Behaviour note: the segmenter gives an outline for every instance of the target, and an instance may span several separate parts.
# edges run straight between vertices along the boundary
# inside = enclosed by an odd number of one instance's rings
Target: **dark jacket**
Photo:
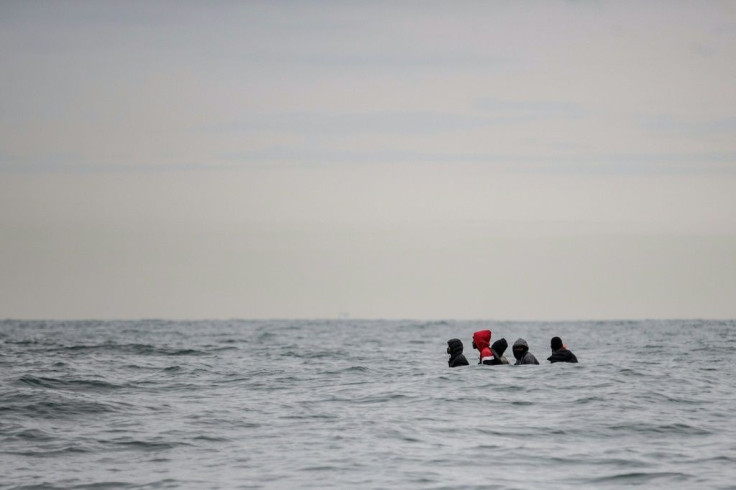
[[[458,339],[451,339],[447,341],[448,345],[448,353],[450,354],[450,358],[448,362],[449,367],[453,367],[469,365],[468,361],[463,354],[463,346],[462,342]]]
[[[539,363],[535,356],[528,351],[529,348],[527,343],[523,338],[517,339],[512,348],[514,356],[518,361],[514,365],[535,364],[539,365]]]
[[[493,355],[492,365],[500,365],[504,364],[508,365],[509,363],[508,359],[503,355],[508,345],[508,344],[504,337],[493,343],[491,347],[491,351]]]
[[[578,361],[575,355],[569,350],[563,347],[554,352],[551,356],[546,359],[552,363],[559,362],[577,363]]]

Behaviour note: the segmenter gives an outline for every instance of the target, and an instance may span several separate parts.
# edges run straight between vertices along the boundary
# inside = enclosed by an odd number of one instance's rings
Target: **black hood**
[[[560,349],[563,348],[563,343],[560,337],[552,337],[550,345],[552,352],[555,352]]]
[[[501,338],[493,343],[491,347],[496,356],[501,357],[504,353],[508,346],[508,344],[505,338]]]
[[[514,357],[518,360],[522,358],[527,353],[529,349],[528,344],[523,338],[518,338],[515,342],[513,346],[513,351]]]
[[[447,341],[447,342],[451,357],[455,357],[463,353],[463,345],[460,339],[455,338]]]
[[[447,341],[448,346],[447,350],[450,355],[448,362],[449,367],[466,366],[469,364],[467,360],[463,354],[463,345],[460,340],[455,338]]]

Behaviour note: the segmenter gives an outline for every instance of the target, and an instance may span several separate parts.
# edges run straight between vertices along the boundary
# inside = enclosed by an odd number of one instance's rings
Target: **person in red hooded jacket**
[[[473,335],[473,347],[479,351],[479,364],[485,364],[490,365],[494,364],[494,357],[490,347],[490,343],[492,334],[490,330],[481,330],[475,332]]]

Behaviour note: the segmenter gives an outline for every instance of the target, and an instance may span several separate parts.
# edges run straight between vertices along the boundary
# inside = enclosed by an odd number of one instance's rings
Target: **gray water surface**
[[[0,320],[0,488],[530,488],[605,487],[736,488],[736,355],[736,321],[664,321],[541,323],[465,321],[221,321],[37,322]],[[470,342],[473,330],[491,328],[494,339],[525,337],[541,366],[479,366]],[[547,364],[550,337],[559,334],[581,362],[577,364]],[[461,338],[471,367],[447,368],[446,339]]]

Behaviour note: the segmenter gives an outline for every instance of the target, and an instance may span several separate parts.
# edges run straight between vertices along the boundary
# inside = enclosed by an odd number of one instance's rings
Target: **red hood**
[[[482,330],[476,331],[473,335],[473,340],[475,343],[477,349],[482,352],[484,348],[485,349],[489,348],[492,334],[490,330]]]

